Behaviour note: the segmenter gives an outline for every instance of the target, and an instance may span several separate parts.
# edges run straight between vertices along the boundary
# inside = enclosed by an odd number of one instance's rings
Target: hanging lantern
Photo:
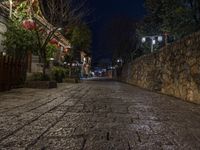
[[[57,44],[59,42],[54,38],[53,37],[50,41],[51,44]]]
[[[36,23],[31,19],[27,19],[29,20],[24,20],[22,23],[22,25],[25,29],[30,30],[32,30],[36,28]]]

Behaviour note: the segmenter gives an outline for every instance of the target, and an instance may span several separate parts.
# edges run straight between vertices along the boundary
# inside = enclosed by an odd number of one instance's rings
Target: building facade
[[[85,51],[80,51],[80,60],[81,64],[80,62],[81,66],[81,77],[89,77],[91,73],[91,61],[92,61],[91,57],[89,53]]]
[[[30,27],[30,24],[34,23],[36,25],[35,26],[39,27],[46,36],[48,36],[48,32],[56,28],[46,20],[43,16],[40,10],[40,13],[38,13],[39,9],[38,1],[36,0],[29,1],[23,0],[19,0],[21,1],[13,1],[13,3],[11,4],[10,5],[9,1],[1,2],[0,5],[0,33],[6,32],[6,24],[5,26],[6,20],[4,15],[6,14],[7,18],[11,17],[16,17],[15,15],[16,11],[14,10],[17,10],[21,3],[26,3],[27,7],[27,10],[24,11],[28,14],[26,19],[22,21],[22,26],[25,27]],[[68,52],[69,47],[71,47],[70,44],[60,32],[58,29],[54,34],[52,38],[55,41],[54,44],[57,48],[56,54],[55,54],[53,59],[61,63],[62,63],[64,55]],[[42,69],[39,57],[38,56],[34,56],[30,53],[29,52],[28,61],[28,72],[37,72],[42,70]],[[3,51],[2,40],[3,42],[3,36],[0,34],[0,51]],[[31,13],[34,13],[34,16],[31,16]],[[31,12],[28,10],[32,7]],[[29,15],[30,12],[30,17]]]

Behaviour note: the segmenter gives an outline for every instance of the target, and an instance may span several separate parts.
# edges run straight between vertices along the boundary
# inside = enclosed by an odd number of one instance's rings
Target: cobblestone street
[[[175,149],[180,150],[200,150],[200,105],[185,102],[175,98],[151,92],[129,85],[112,81],[84,81],[83,83],[77,84],[60,84],[58,88],[49,90],[19,89],[12,90],[8,92],[0,93],[0,150],[13,150],[24,149],[37,150],[127,150],[171,150]]]

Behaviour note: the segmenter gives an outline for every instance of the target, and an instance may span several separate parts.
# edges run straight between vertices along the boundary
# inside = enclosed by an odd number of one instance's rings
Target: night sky
[[[144,5],[144,0],[89,0],[90,2],[90,6],[92,10],[90,17],[89,25],[90,25],[93,32],[93,42],[91,51],[92,51],[93,58],[93,62],[97,62],[102,59],[104,58],[110,59],[111,57],[109,53],[102,49],[102,46],[100,46],[101,40],[100,35],[104,26],[109,22],[109,20],[115,17],[120,16],[126,16],[131,17],[136,20],[139,20],[143,18],[145,12]]]

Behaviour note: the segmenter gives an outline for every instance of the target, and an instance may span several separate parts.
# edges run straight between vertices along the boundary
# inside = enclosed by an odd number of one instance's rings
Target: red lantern
[[[22,24],[23,27],[28,30],[32,30],[36,28],[36,23],[31,19],[27,19],[29,20],[24,20]]]
[[[53,37],[50,41],[51,44],[57,44],[59,42],[54,38]]]

